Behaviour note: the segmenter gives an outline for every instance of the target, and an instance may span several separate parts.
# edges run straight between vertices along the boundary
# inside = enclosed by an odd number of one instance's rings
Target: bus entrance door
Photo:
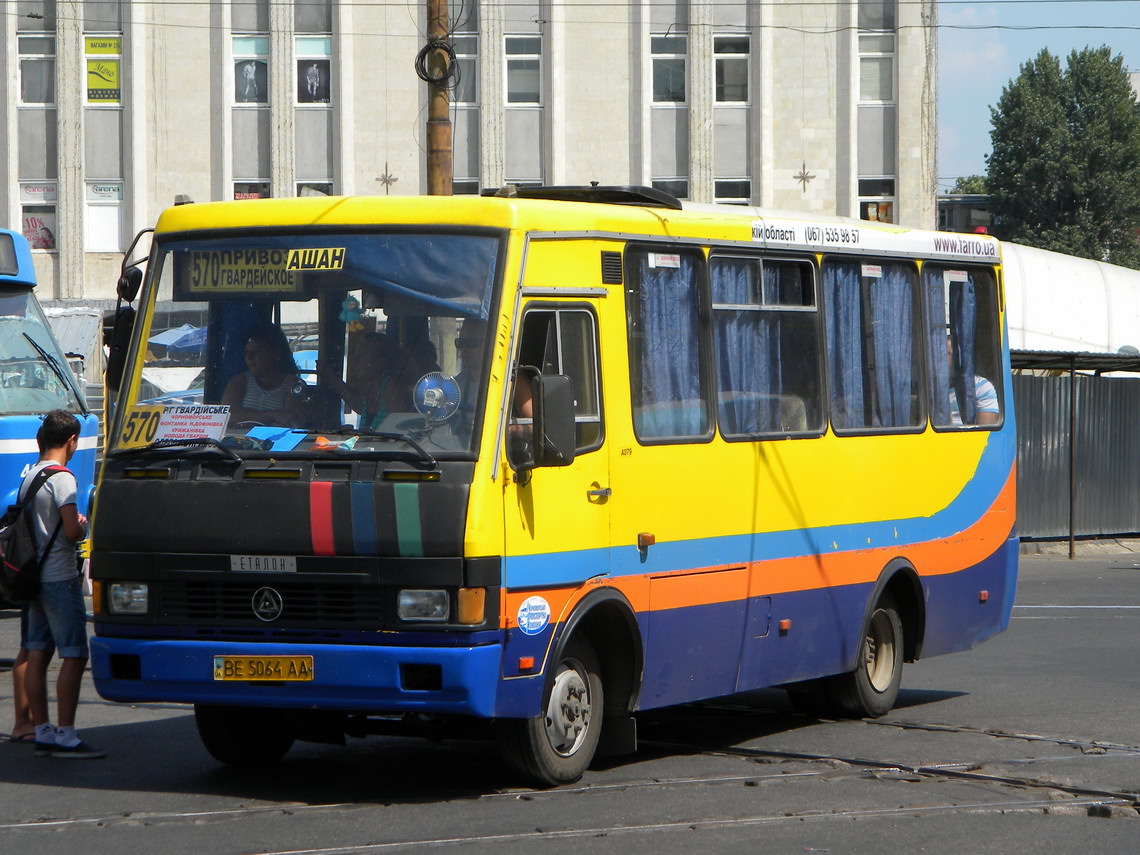
[[[597,303],[579,299],[571,303],[529,302],[523,313],[514,365],[530,367],[516,372],[515,386],[510,391],[512,404],[505,446],[524,438],[533,442],[541,441],[527,435],[530,430],[526,379],[518,379],[534,368],[546,376],[557,374],[571,378],[575,423],[575,458],[567,465],[542,466],[524,474],[508,467],[511,476],[505,479],[505,561],[506,615],[508,626],[535,642],[536,662],[541,662],[549,640],[548,630],[565,617],[576,593],[588,580],[609,574],[610,516],[610,490],[608,456],[601,420]]]

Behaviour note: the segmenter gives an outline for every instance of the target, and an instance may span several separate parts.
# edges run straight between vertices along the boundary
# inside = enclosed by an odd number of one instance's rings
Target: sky
[[[1140,0],[939,0],[938,5],[938,191],[947,192],[958,176],[986,173],[986,155],[990,153],[991,108],[996,104],[1004,87],[1019,74],[1021,66],[1046,47],[1063,62],[1072,50],[1105,45],[1123,57],[1125,68],[1140,73]]]

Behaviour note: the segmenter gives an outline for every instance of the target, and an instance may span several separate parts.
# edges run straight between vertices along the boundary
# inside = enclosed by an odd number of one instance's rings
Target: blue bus
[[[39,458],[36,436],[43,414],[54,409],[66,409],[80,420],[82,431],[78,449],[69,466],[78,481],[79,513],[87,513],[92,495],[98,432],[98,416],[87,409],[83,393],[51,329],[35,294],[36,280],[29,243],[19,232],[0,229],[0,499],[5,507],[15,501],[21,478]]]

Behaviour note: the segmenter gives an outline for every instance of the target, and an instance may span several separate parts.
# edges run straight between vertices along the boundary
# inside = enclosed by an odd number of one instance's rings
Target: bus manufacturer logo
[[[265,622],[272,622],[279,618],[283,611],[283,599],[280,593],[271,587],[263,587],[254,592],[251,602],[253,611],[256,617]]]

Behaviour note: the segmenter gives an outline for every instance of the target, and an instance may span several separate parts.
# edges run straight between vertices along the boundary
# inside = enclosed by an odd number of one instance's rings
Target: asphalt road
[[[793,714],[783,693],[775,690],[640,715],[641,751],[590,771],[578,785],[544,792],[514,788],[489,744],[372,737],[347,747],[299,745],[272,769],[252,771],[220,767],[200,747],[189,708],[171,705],[123,706],[102,702],[87,683],[79,715],[82,734],[111,752],[107,759],[75,762],[33,757],[28,746],[0,743],[0,844],[5,852],[97,855],[160,851],[168,855],[247,852],[380,853],[416,850],[474,853],[543,853],[782,852],[1135,853],[1140,848],[1140,555],[1078,559],[1025,557],[1011,628],[976,650],[907,665],[897,710],[876,721],[824,721]],[[0,612],[0,649],[14,649],[19,630],[14,612]],[[0,684],[0,731],[10,725],[10,682]]]

